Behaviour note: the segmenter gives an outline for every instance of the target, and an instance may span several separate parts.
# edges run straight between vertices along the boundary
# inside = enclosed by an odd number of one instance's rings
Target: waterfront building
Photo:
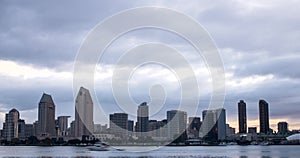
[[[251,134],[257,134],[257,127],[249,127],[248,129],[248,133]]]
[[[185,111],[175,110],[170,110],[172,111],[167,111],[167,119],[168,137],[169,139],[173,139],[176,138],[181,135],[185,133],[183,132],[186,132],[187,124],[187,113]]]
[[[188,138],[198,138],[199,136],[200,128],[202,123],[200,117],[189,117],[188,133]]]
[[[278,128],[278,133],[284,135],[288,133],[288,123],[286,122],[280,122],[277,124]]]
[[[38,108],[38,125],[37,136],[40,137],[52,137],[56,136],[55,127],[55,105],[51,96],[51,95],[43,93],[43,94],[40,100]]]
[[[58,121],[59,135],[62,136],[66,136],[68,135],[67,131],[68,127],[68,118],[70,118],[70,116],[59,116],[57,120]]]
[[[107,131],[108,126],[106,125],[108,124],[103,125],[99,124],[94,124],[94,134],[99,134]]]
[[[218,141],[218,140],[222,141],[226,139],[226,113],[225,109],[218,109],[214,110],[204,110],[202,113],[203,120],[202,125],[202,133],[201,137],[204,137],[206,140],[211,141]]]
[[[80,89],[77,95],[75,105],[75,118],[74,127],[75,127],[74,131],[74,135],[76,138],[80,138],[83,136],[91,136],[93,133],[94,124],[93,121],[93,103],[92,98],[90,94],[89,90],[83,87],[80,87]]]
[[[134,130],[134,121],[132,120],[128,120],[128,131],[133,132]]]
[[[247,133],[247,119],[246,108],[246,104],[243,100],[240,100],[239,104],[238,102],[238,113],[239,129],[239,133]]]
[[[260,129],[260,133],[267,134],[271,131],[268,130],[270,130],[269,125],[269,110],[268,103],[264,100],[259,100],[259,115]]]
[[[18,136],[19,140],[25,140],[26,139],[25,130],[26,126],[25,128],[25,120],[19,119],[18,122]]]
[[[33,136],[37,136],[36,137],[38,136],[39,125],[38,121],[35,121],[33,124],[34,131]]]
[[[18,121],[20,116],[19,111],[15,110],[17,109],[11,109],[5,116],[5,122],[3,124],[3,138],[8,141],[10,141],[14,138],[19,138],[18,128],[19,126]]]
[[[158,133],[159,131],[158,137],[163,138],[167,138],[168,136],[168,132],[167,119],[162,119],[164,120],[158,121],[158,127],[159,125]]]
[[[111,133],[115,135],[116,136],[122,137],[127,136],[128,132],[128,114],[124,113],[113,113],[115,114],[110,114],[109,118],[110,122],[109,121],[110,125],[109,126]]]
[[[25,137],[27,138],[31,136],[34,136],[34,128],[33,124],[25,124]]]
[[[226,135],[227,137],[235,135],[235,128],[232,127],[228,124],[226,124]]]
[[[136,132],[137,136],[143,137],[147,136],[148,129],[149,125],[148,126],[149,120],[149,107],[146,102],[141,103],[138,107],[137,111],[137,115]]]

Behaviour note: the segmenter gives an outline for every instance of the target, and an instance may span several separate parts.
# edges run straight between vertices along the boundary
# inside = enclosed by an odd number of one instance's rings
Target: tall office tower
[[[286,122],[279,122],[278,125],[278,132],[279,134],[283,134],[283,135],[288,133],[288,123]]]
[[[189,123],[188,132],[188,136],[191,138],[198,138],[199,136],[200,127],[202,123],[200,117],[189,117]]]
[[[56,136],[55,131],[55,105],[51,96],[52,95],[50,95],[43,93],[43,94],[39,103],[38,110],[38,136],[47,137],[51,137]]]
[[[18,136],[19,140],[25,140],[26,139],[25,132],[25,127],[26,129],[25,125],[25,121],[21,119],[19,119],[18,122]]]
[[[168,137],[170,139],[174,139],[174,138],[179,136],[183,134],[186,130],[187,126],[187,113],[185,111],[175,110],[170,110],[172,111],[167,111],[167,115]]]
[[[204,110],[202,113],[203,118],[202,127],[202,133],[201,137],[205,137],[206,139],[214,141],[221,140],[225,140],[226,136],[226,113],[225,109],[217,109],[215,110]]]
[[[3,136],[6,140],[10,141],[14,138],[18,138],[19,137],[18,134],[18,128],[19,112],[15,109],[13,109],[8,112],[10,113],[7,113],[5,119],[5,123],[3,125]]]
[[[82,87],[80,87],[80,89],[76,98],[75,109],[75,131],[74,136],[78,138],[81,138],[83,135],[88,136],[93,134],[93,129],[94,125],[93,120],[93,103],[92,98],[88,90]]]
[[[115,114],[110,114],[110,118],[109,118],[110,120],[109,125],[110,123],[110,129],[113,135],[118,136],[122,137],[127,135],[128,133],[128,114],[124,113],[113,113]]]
[[[135,132],[137,132],[137,136],[143,136],[141,137],[147,136],[148,128],[149,124],[148,126],[149,120],[149,107],[146,102],[144,102],[138,106],[137,113],[137,124],[136,122],[137,128],[136,126],[137,131]]]
[[[57,120],[58,120],[58,127],[60,132],[60,136],[67,136],[68,122],[68,118],[70,118],[70,116],[59,116]]]
[[[247,119],[246,108],[246,104],[243,100],[240,100],[239,104],[238,102],[238,112],[239,128],[239,133],[247,133]]]
[[[264,100],[259,100],[259,113],[260,129],[260,133],[268,134],[269,132],[269,114],[268,103]]]

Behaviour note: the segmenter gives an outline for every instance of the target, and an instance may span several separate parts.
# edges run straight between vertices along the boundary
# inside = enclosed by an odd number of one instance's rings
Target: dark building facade
[[[199,137],[199,133],[200,129],[202,123],[200,117],[189,117],[189,123],[188,132],[188,136],[192,138],[197,138]]]
[[[257,127],[249,127],[248,129],[248,133],[255,134],[257,133]]]
[[[38,108],[38,128],[37,133],[38,131],[38,136],[47,137],[51,137],[56,136],[55,127],[55,105],[51,96],[51,95],[46,94],[44,93],[41,98]]]
[[[269,110],[268,106],[269,106],[267,102],[264,100],[259,100],[259,113],[260,129],[260,133],[268,134],[269,132]]]
[[[137,112],[137,119],[136,128],[137,136],[146,136],[148,131],[149,123],[149,107],[146,102],[141,103],[138,107]]]
[[[238,113],[239,129],[239,133],[247,133],[247,119],[246,108],[246,104],[243,100],[240,100],[239,104],[238,102]]]
[[[112,133],[113,134],[117,136],[122,136],[120,137],[127,135],[128,133],[128,114],[124,113],[113,113],[115,114],[110,114],[110,129]]]
[[[288,123],[286,122],[279,122],[278,125],[278,133],[281,134],[287,134],[288,132]]]

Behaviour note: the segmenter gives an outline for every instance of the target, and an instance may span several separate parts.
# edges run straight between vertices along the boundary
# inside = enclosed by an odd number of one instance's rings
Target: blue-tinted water
[[[148,152],[128,152],[134,150],[145,150],[145,148],[152,148],[150,147],[118,147],[126,150],[124,151],[90,151],[85,147],[57,147],[59,146],[51,147],[39,147],[31,146],[33,147],[23,146],[0,146],[0,156],[3,157],[175,157],[221,157],[244,158],[296,158],[300,157],[300,146],[208,146],[198,146],[176,147],[164,147]]]

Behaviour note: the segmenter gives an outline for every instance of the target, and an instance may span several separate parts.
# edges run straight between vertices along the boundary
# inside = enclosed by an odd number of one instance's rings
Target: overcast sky
[[[253,0],[249,2],[241,0],[213,1],[174,1],[170,2],[158,0],[154,1],[91,1],[87,2],[79,1],[30,1],[0,0],[0,121],[1,127],[6,113],[13,108],[17,108],[21,113],[21,118],[30,124],[37,119],[37,107],[43,92],[51,94],[56,105],[56,115],[70,115],[74,120],[73,73],[73,67],[77,52],[88,33],[99,23],[106,18],[121,11],[135,7],[150,6],[166,7],[177,10],[195,19],[208,31],[218,48],[224,64],[226,79],[226,95],[224,107],[227,113],[227,120],[232,126],[237,127],[237,102],[242,99],[247,102],[248,126],[258,126],[258,99],[265,99],[269,104],[271,124],[272,128],[277,130],[277,121],[287,121],[291,128],[300,128],[299,118],[300,108],[300,61],[300,1],[293,0],[287,1],[268,0],[264,1]],[[129,49],[148,42],[160,42],[179,50],[192,66],[199,83],[200,94],[198,115],[208,106],[211,93],[211,84],[209,72],[203,60],[187,42],[175,34],[157,29],[142,29],[125,34],[117,40],[107,49],[96,70],[95,89],[104,111],[108,114],[112,112],[122,112],[115,104],[110,85],[114,65],[123,54]],[[136,109],[138,104],[144,101],[150,102],[149,89],[154,84],[161,83],[167,93],[165,107],[149,107],[153,114],[152,119],[164,119],[166,110],[175,109],[181,95],[178,91],[179,85],[175,75],[164,67],[153,64],[149,64],[137,69],[133,74],[129,82],[129,89],[136,103],[132,109]],[[106,123],[107,119],[103,117],[94,116],[96,123]]]

